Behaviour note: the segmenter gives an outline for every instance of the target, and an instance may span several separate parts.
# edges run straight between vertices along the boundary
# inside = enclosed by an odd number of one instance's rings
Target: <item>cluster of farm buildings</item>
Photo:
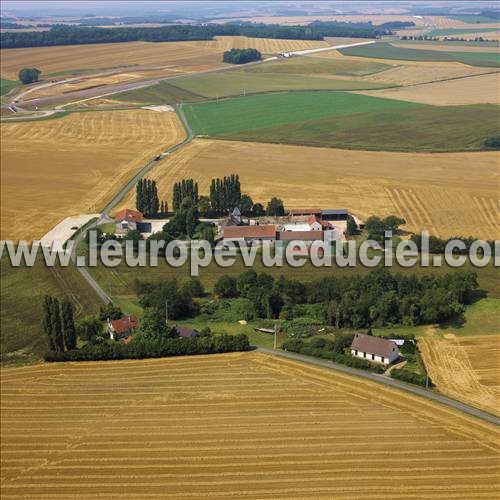
[[[298,209],[290,210],[287,215],[281,216],[251,218],[242,216],[241,212],[237,206],[228,217],[221,219],[207,219],[203,221],[213,222],[217,229],[216,241],[246,244],[281,241],[288,242],[294,240],[308,244],[318,240],[342,240],[346,238],[347,221],[349,214],[348,209]],[[169,220],[146,219],[142,213],[132,209],[123,209],[115,214],[116,234],[125,234],[131,230],[137,230],[147,235],[159,230]]]

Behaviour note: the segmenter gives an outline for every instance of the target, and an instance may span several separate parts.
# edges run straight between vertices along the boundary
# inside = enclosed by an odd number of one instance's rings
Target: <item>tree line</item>
[[[83,44],[112,43],[135,41],[160,42],[172,41],[211,40],[215,36],[245,36],[259,38],[321,40],[325,37],[345,37],[374,38],[384,35],[392,34],[391,28],[375,27],[369,23],[319,22],[312,23],[307,26],[286,26],[271,24],[234,22],[236,23],[196,25],[174,25],[148,28],[140,27],[105,28],[61,25],[53,25],[49,31],[9,32],[1,32],[0,37],[1,46],[5,49],[27,47]]]
[[[191,179],[184,179],[180,181],[173,184],[173,188],[172,199],[173,210],[175,211],[180,209],[182,203],[185,198],[189,198],[195,206],[199,200],[198,187],[198,183]]]
[[[223,53],[223,62],[233,64],[244,64],[249,62],[261,60],[263,55],[257,50],[252,48],[242,49],[232,48],[232,49]]]
[[[168,204],[165,200],[160,201],[155,180],[145,179],[140,179],[136,186],[136,209],[147,216],[153,216],[159,213],[165,214],[168,210]]]
[[[399,325],[411,326],[438,323],[462,317],[466,304],[470,304],[478,295],[477,274],[461,270],[441,275],[410,275],[394,274],[385,269],[377,269],[366,275],[346,278],[330,276],[306,283],[284,277],[276,279],[266,273],[257,273],[251,268],[236,277],[225,275],[218,279],[214,287],[215,294],[222,298],[244,298],[246,319],[268,318],[273,319],[292,320],[296,318],[309,317],[336,328],[351,328],[355,329]]]
[[[77,340],[76,328],[75,328],[73,307],[70,301],[64,300],[61,305],[57,298],[50,296],[45,296],[43,304],[43,329],[47,337],[50,351],[62,352],[69,350],[75,349]]]

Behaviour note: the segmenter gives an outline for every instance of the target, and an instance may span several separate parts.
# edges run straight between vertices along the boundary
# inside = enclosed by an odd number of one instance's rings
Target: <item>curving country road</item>
[[[381,375],[353,368],[316,358],[302,355],[281,350],[277,350],[260,347],[257,347],[257,351],[272,355],[281,357],[332,370],[367,379],[379,383],[393,387],[439,403],[480,419],[489,423],[500,425],[500,418],[487,412],[437,393],[426,389]]]

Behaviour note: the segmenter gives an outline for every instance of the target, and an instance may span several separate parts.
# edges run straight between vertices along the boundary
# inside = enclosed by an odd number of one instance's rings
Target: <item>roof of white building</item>
[[[284,231],[310,231],[311,229],[309,224],[307,223],[289,223],[284,225]]]

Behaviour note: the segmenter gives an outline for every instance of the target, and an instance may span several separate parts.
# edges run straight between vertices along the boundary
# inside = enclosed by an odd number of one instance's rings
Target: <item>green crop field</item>
[[[391,85],[373,82],[332,78],[337,75],[343,77],[357,77],[377,73],[390,68],[390,65],[372,62],[319,59],[310,57],[302,57],[289,60],[278,61],[236,70],[175,78],[168,82],[164,81],[154,86],[130,91],[115,95],[114,99],[136,102],[160,104],[171,103],[187,103],[198,102],[208,98],[217,98],[291,90],[365,90],[386,88]]]
[[[470,105],[468,106],[439,106],[406,107],[387,109],[371,112],[361,112],[346,116],[339,120],[334,117],[291,123],[258,129],[224,134],[225,138],[263,142],[283,143],[314,146],[393,151],[414,151],[437,152],[480,150],[486,138],[498,135],[498,107],[486,105]]]
[[[497,28],[482,28],[480,25],[475,28],[450,28],[436,29],[426,34],[429,36],[453,36],[467,34],[476,33],[480,33],[495,32],[500,30]],[[492,19],[488,22],[494,22]]]
[[[221,100],[195,104],[185,106],[185,114],[195,134],[239,140],[360,149],[403,151],[447,151],[480,149],[485,139],[497,135],[498,108],[487,105],[453,106],[439,107],[341,92],[289,92]]]
[[[418,104],[340,92],[286,92],[273,94],[243,97],[188,105],[184,107],[186,116],[195,134],[202,135],[219,136],[294,123],[299,123],[326,118],[343,117],[356,113],[370,113],[395,109],[409,109],[423,107]]]
[[[496,21],[494,18],[490,18],[485,16],[477,15],[454,15],[446,17],[460,21],[471,24],[492,23]],[[477,27],[480,28],[480,26]]]
[[[54,295],[61,299],[70,299],[73,303],[78,318],[90,314],[95,314],[98,310],[101,301],[74,267],[62,268],[58,267],[53,269],[46,267],[38,258],[36,265],[31,268],[23,266],[16,268],[11,266],[5,256],[0,263],[0,322],[1,326],[0,343],[1,363],[19,363],[39,360],[47,349],[47,344],[42,328],[42,309],[43,297],[47,294]]]
[[[389,69],[392,65],[366,60],[368,61],[345,60],[340,58],[336,59],[330,59],[315,56],[314,54],[304,57],[295,57],[268,62],[246,68],[242,68],[241,72],[248,74],[260,73],[273,74],[280,74],[311,75],[327,77],[336,76],[362,76],[374,74]]]
[[[0,79],[0,96],[2,96],[6,94],[15,88],[20,85],[20,82],[15,80]]]
[[[445,51],[421,50],[414,48],[406,48],[393,46],[389,43],[382,42],[370,45],[340,49],[341,53],[347,56],[353,56],[373,58],[419,61],[454,61],[474,66],[495,67],[500,66],[500,54],[493,52],[475,52]]]
[[[130,102],[134,102],[154,104],[173,104],[195,102],[204,100],[203,96],[195,94],[180,88],[166,81],[163,81],[150,87],[141,88],[112,95],[114,100],[120,100]]]
[[[362,90],[386,88],[390,85],[371,82],[326,78],[319,76],[309,76],[297,74],[286,74],[231,72],[208,74],[176,79],[175,85],[187,92],[201,95],[210,98],[238,96],[279,91],[322,90]]]
[[[176,278],[181,283],[190,277],[190,269],[188,264],[178,267],[169,266],[166,262],[160,259],[157,267],[132,267],[122,264],[114,268],[106,267],[102,264],[88,269],[104,290],[114,298],[118,297],[125,301],[130,300],[135,301],[134,284],[136,280],[155,282]],[[372,269],[359,265],[353,267],[343,268],[333,265],[329,267],[315,267],[309,262],[300,267],[291,267],[286,264],[282,267],[265,267],[260,258],[256,258],[253,268],[257,272],[265,272],[277,278],[281,275],[287,276],[300,281],[309,282],[325,276],[357,276],[369,273]],[[492,264],[482,268],[475,267],[468,262],[460,269],[477,273],[480,290],[484,290],[490,298],[500,298],[500,274]],[[247,269],[240,258],[232,266],[225,268],[218,266],[214,261],[210,266],[199,269],[199,277],[205,287],[206,291],[211,292],[216,281],[223,275],[229,275],[236,276]],[[426,268],[421,266],[407,267],[402,267],[395,261],[393,266],[388,269],[395,273],[424,275],[437,274],[442,274],[456,271],[456,269],[446,265]]]

